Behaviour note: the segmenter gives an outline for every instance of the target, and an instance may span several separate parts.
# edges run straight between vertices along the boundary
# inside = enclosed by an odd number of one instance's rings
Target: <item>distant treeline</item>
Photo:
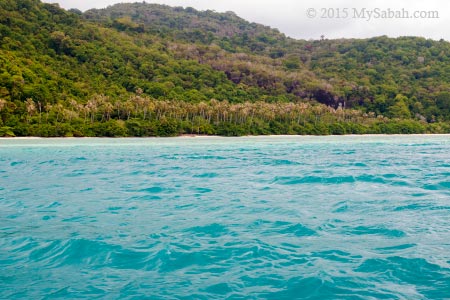
[[[185,134],[235,136],[248,135],[288,134],[311,135],[375,134],[450,133],[449,123],[429,123],[422,121],[407,119],[391,119],[372,113],[366,114],[359,110],[344,109],[340,107],[336,109],[323,105],[304,102],[296,103],[276,103],[258,102],[232,103],[214,100],[196,103],[177,101],[156,100],[142,95],[142,90],[138,92],[125,101],[111,101],[107,96],[97,95],[84,104],[69,100],[70,106],[35,103],[31,98],[25,102],[9,103],[0,100],[0,115],[6,126],[0,127],[0,136],[82,137],[87,136],[125,137],[130,136],[144,137],[151,136],[175,136]]]

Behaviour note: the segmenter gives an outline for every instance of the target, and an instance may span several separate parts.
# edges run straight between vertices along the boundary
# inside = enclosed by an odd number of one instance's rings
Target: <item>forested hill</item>
[[[56,5],[43,3],[37,0],[1,0],[0,6],[0,135],[84,136],[153,135],[174,135],[186,133],[237,135],[274,133],[307,134],[448,132],[450,117],[450,42],[436,41],[416,37],[327,40],[305,41],[288,38],[276,29],[246,21],[231,12],[223,13],[143,3],[119,4],[104,9],[82,12],[75,9],[65,11]]]

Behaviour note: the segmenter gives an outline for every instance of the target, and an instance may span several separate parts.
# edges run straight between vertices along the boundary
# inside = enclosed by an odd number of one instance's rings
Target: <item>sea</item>
[[[241,137],[197,137],[128,139],[0,139],[0,299],[365,299],[450,299],[450,135],[414,135],[410,136],[336,136],[322,137],[298,136]]]

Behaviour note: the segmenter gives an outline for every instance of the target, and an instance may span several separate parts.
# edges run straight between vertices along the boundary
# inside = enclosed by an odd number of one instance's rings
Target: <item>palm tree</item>
[[[35,102],[31,98],[27,98],[26,101],[26,108],[28,115],[27,122],[29,123],[32,116],[35,113],[36,109],[37,111]]]
[[[129,120],[131,115],[132,109],[133,111],[134,106],[130,99],[128,100],[124,103],[123,104],[123,108],[125,111],[127,115],[127,120]]]
[[[61,121],[63,121],[65,116],[64,115],[64,110],[65,110],[64,106],[60,103],[57,104],[52,108],[56,109],[57,116],[56,117],[56,122],[57,124],[60,120],[59,119],[60,115],[62,115]]]
[[[7,101],[3,99],[0,98],[0,112],[5,108]]]
[[[111,113],[114,111],[114,107],[112,103],[110,102],[105,102],[102,107],[105,115],[106,115],[106,120],[109,121],[111,117]]]
[[[86,111],[90,114],[91,122],[92,123],[94,122],[96,113],[97,113],[98,109],[98,104],[96,100],[97,99],[92,99],[88,101],[85,107]]]

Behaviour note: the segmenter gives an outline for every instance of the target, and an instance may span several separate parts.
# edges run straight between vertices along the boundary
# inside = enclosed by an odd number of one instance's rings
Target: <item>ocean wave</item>
[[[0,299],[7,299],[359,299],[446,299],[450,290],[449,174],[450,159],[448,137],[396,137],[394,143],[381,137],[359,138],[308,138],[277,138],[276,144],[268,138],[212,139],[138,140],[95,140],[94,144],[80,140],[47,141],[43,144],[21,142],[19,146],[1,147],[0,219]]]

